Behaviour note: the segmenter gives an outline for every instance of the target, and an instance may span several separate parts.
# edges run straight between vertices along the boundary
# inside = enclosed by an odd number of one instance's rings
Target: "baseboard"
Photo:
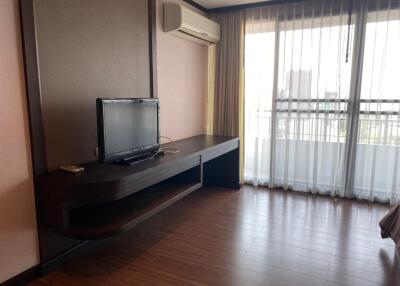
[[[78,249],[86,245],[88,241],[85,241],[65,252],[53,259],[47,262],[33,267],[1,283],[0,282],[0,286],[23,286],[31,282],[41,276],[49,273],[55,270],[64,264],[68,259],[72,257],[77,253]]]
[[[41,264],[40,267],[40,273],[41,275],[45,275],[57,269],[64,264],[67,260],[71,258],[76,254],[77,254],[79,249],[83,248],[84,246],[88,246],[89,242],[90,241],[82,241],[82,242],[70,249],[66,251],[54,258],[48,261]]]
[[[40,269],[39,265],[37,265],[33,267],[5,281],[1,283],[0,282],[0,286],[21,286],[25,285],[34,280],[39,276],[39,269]]]

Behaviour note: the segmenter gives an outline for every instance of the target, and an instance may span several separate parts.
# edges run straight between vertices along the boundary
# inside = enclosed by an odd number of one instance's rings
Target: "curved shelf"
[[[116,234],[133,226],[201,187],[203,183],[207,184],[231,187],[239,187],[239,139],[234,137],[214,136],[197,136],[164,145],[163,147],[177,147],[181,152],[174,154],[168,154],[130,166],[124,166],[92,162],[84,165],[85,169],[82,173],[72,174],[61,171],[50,172],[37,178],[40,204],[40,225],[45,229],[63,236],[80,239],[100,239]]]
[[[50,228],[55,232],[68,237],[79,239],[99,239],[111,236],[130,228],[169,206],[180,199],[188,195],[202,186],[202,183],[184,183],[180,184],[170,184],[158,190],[148,190],[143,192],[139,192],[130,198],[117,201],[112,204],[91,205],[73,210],[70,214],[70,227],[64,229]],[[147,196],[148,191],[153,193]]]

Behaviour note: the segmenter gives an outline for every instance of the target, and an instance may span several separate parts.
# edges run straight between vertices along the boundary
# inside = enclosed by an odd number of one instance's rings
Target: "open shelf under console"
[[[168,154],[130,166],[124,166],[108,164],[101,164],[94,162],[84,165],[85,171],[78,174],[71,174],[60,171],[51,172],[38,178],[40,194],[40,213],[41,225],[49,231],[68,237],[82,239],[98,239],[111,236],[129,228],[167,207],[173,203],[205,185],[214,185],[233,188],[239,188],[239,138],[216,136],[197,136],[172,143],[176,147],[181,151],[176,154]],[[172,142],[163,146],[171,147]]]

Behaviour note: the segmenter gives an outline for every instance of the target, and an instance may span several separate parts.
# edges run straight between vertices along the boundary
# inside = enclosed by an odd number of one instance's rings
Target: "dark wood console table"
[[[239,139],[234,137],[214,136],[202,135],[162,145],[166,147],[179,147],[180,153],[160,155],[154,159],[141,162],[134,165],[124,166],[93,162],[84,165],[86,171],[76,174],[72,174],[61,171],[51,172],[38,178],[41,225],[49,231],[68,237],[87,240],[104,238],[118,233],[133,226],[201,187],[205,185],[211,185],[232,188],[239,188]]]

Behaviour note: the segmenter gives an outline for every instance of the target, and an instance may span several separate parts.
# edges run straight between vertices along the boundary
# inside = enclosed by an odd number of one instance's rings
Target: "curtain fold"
[[[221,25],[221,40],[216,46],[215,81],[214,113],[213,128],[214,134],[230,136],[239,136],[240,130],[240,109],[241,97],[243,97],[243,71],[244,37],[245,15],[244,11],[232,12],[212,15],[211,17]]]
[[[303,191],[375,200],[397,202],[400,198],[399,166],[400,126],[400,96],[397,85],[400,43],[400,0],[367,0],[363,1],[343,0],[311,0],[302,2],[246,9],[245,42],[245,155],[244,180],[250,183]]]
[[[214,82],[214,86],[209,89],[209,107],[212,108],[212,127],[207,128],[215,135],[236,136],[240,136],[241,152],[241,170],[243,169],[244,159],[243,161],[244,147],[243,133],[244,131],[243,121],[244,95],[244,68],[243,64],[244,58],[245,11],[236,11],[228,13],[216,14],[212,15],[212,19],[219,23],[221,27],[221,39],[219,43],[208,49],[211,53],[215,52],[215,68],[212,60],[209,64],[210,69],[209,76]]]

